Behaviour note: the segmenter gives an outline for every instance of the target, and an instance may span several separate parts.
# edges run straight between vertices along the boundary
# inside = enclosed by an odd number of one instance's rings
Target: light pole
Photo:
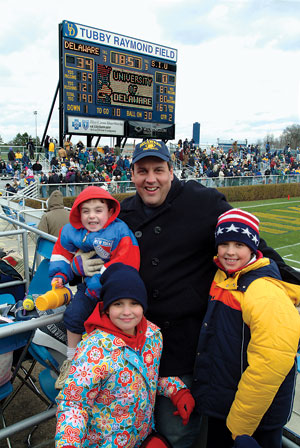
[[[35,111],[33,113],[35,116],[35,137],[36,135],[35,141],[36,151],[37,153],[37,113],[39,112]]]

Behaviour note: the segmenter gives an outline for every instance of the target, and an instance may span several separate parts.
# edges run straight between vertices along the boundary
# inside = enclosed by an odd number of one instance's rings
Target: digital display
[[[60,83],[65,132],[68,131],[68,117],[72,116],[98,119],[130,121],[174,125],[175,119],[176,67],[176,61],[173,56],[174,50],[138,41],[136,45],[132,38],[124,39],[124,44],[131,48],[123,49],[115,48],[123,43],[122,36],[110,34],[86,27],[82,28],[69,22],[64,22],[61,26],[60,51]],[[114,46],[106,45],[94,40],[104,41],[105,37],[108,43],[114,42]],[[79,30],[83,36],[79,40]]]
[[[94,59],[92,58],[88,58],[83,56],[79,56],[66,53],[65,56],[65,67],[68,68],[75,68],[79,70],[86,70],[92,72],[94,71]]]
[[[142,69],[142,58],[124,53],[117,52],[113,51],[111,51],[110,56],[112,65],[113,64],[114,64],[127,67],[132,68]]]

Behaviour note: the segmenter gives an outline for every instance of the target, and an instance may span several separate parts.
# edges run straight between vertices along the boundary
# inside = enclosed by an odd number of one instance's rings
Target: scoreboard
[[[104,135],[130,137],[157,137],[171,139],[175,137],[175,106],[177,50],[156,44],[97,29],[71,22],[65,21],[59,25],[60,47],[60,107],[63,135],[77,133],[83,135]]]

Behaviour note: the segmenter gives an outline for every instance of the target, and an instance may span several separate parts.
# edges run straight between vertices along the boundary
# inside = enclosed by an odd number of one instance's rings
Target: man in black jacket
[[[149,310],[146,316],[161,328],[163,335],[163,354],[161,359],[160,376],[180,376],[189,388],[192,384],[192,375],[201,323],[206,310],[210,285],[215,271],[212,260],[215,253],[214,236],[214,228],[218,216],[230,208],[223,195],[214,189],[209,189],[194,181],[182,182],[175,178],[171,164],[169,151],[163,142],[149,140],[137,145],[133,155],[132,180],[135,184],[137,192],[135,196],[125,199],[121,204],[120,218],[125,221],[134,233],[138,241],[141,253],[141,262],[140,273],[145,283],[148,292]],[[183,426],[178,417],[173,415],[175,408],[163,397],[157,397],[156,412],[156,428],[167,437],[175,448],[191,447],[199,432],[201,420],[197,414],[192,415],[188,425]]]
[[[35,147],[32,139],[31,137],[27,143],[26,147],[29,152],[29,155],[30,159],[34,159],[34,155]]]
[[[0,174],[6,175],[6,163],[2,159],[0,156]]]
[[[9,196],[17,193],[17,191],[13,186],[8,183],[7,183],[5,187],[7,196]]]

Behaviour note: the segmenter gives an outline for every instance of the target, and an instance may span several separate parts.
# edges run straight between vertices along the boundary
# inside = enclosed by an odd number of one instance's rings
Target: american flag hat
[[[216,246],[224,242],[231,241],[237,241],[245,244],[256,253],[258,249],[259,241],[259,219],[252,214],[237,208],[234,208],[220,215],[218,219],[215,234],[215,238]]]

